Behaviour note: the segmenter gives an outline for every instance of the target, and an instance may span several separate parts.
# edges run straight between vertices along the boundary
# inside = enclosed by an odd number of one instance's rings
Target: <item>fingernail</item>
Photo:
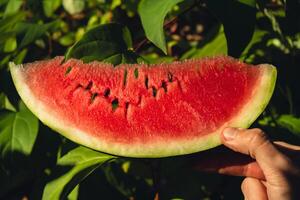
[[[233,140],[235,138],[236,134],[236,129],[234,128],[225,128],[223,132],[223,137],[224,135],[225,140]]]

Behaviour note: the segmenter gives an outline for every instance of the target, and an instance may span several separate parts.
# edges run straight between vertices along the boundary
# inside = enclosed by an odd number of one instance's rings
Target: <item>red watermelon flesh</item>
[[[26,104],[40,119],[48,125],[72,140],[95,149],[117,155],[139,157],[161,157],[191,153],[221,144],[217,136],[224,126],[237,126],[246,127],[250,125],[263,110],[270,98],[273,90],[276,74],[276,70],[269,65],[257,66],[250,66],[228,57],[207,58],[202,60],[190,60],[166,64],[149,65],[143,64],[113,66],[105,63],[93,62],[85,64],[78,60],[72,59],[63,63],[63,57],[57,57],[53,59],[26,64],[22,67],[11,67],[12,74],[19,93]]]

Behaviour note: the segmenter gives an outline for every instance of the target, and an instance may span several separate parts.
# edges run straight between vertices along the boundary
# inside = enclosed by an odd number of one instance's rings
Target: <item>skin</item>
[[[222,131],[221,137],[222,143],[227,147],[233,151],[229,152],[224,156],[220,156],[222,161],[216,162],[219,158],[213,157],[215,162],[209,162],[209,160],[204,160],[199,161],[195,168],[206,171],[217,172],[223,174],[239,176],[245,176],[245,178],[241,185],[242,191],[246,200],[287,200],[300,199],[300,147],[282,142],[271,142],[263,131],[259,129],[247,129],[227,128]],[[212,156],[208,156],[208,159],[212,158]],[[209,163],[204,165],[199,163]]]

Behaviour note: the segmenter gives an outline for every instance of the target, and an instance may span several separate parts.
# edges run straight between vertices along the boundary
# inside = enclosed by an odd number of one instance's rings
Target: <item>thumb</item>
[[[267,137],[262,130],[258,129],[245,129],[229,128],[225,128],[222,133],[221,138],[224,145],[233,150],[250,156],[255,159],[258,164],[262,170],[267,180],[270,178],[274,177],[274,174],[277,174],[284,170],[283,168],[287,166],[286,163],[287,161],[285,156],[279,151],[277,149],[273,144]]]
[[[244,179],[244,180],[242,183],[241,188],[244,196],[246,200],[267,200],[268,198],[266,189],[262,182],[257,179],[248,177]]]

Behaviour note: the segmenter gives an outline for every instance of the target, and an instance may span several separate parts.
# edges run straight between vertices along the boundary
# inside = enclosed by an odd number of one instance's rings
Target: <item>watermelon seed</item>
[[[115,98],[112,102],[112,110],[115,111],[118,107],[118,105],[119,103],[117,98]]]
[[[65,57],[60,61],[59,66],[61,66],[67,61]]]
[[[93,103],[95,99],[98,95],[98,93],[93,93],[91,97],[91,103]]]
[[[182,85],[181,87],[181,83],[178,79],[177,81],[179,90],[182,92],[183,92]]]
[[[128,114],[127,116],[128,112],[129,102],[126,102],[125,105],[125,118],[128,118]]]
[[[124,88],[125,87],[127,82],[127,75],[128,73],[126,69],[124,71],[123,84]]]
[[[167,92],[167,83],[164,81],[162,81],[162,87],[164,90],[166,94]]]
[[[148,88],[148,83],[149,81],[148,76],[145,76],[145,86],[147,90]]]
[[[135,78],[137,79],[139,75],[138,69],[136,68],[135,67],[134,74]]]
[[[157,93],[157,89],[154,87],[152,87],[153,93],[153,97],[156,97]]]
[[[86,87],[86,88],[84,89],[89,90],[92,88],[93,84],[93,82],[91,80]]]
[[[168,72],[168,80],[169,82],[173,82],[173,74],[170,72]]]
[[[106,89],[105,89],[104,93],[104,97],[107,98],[110,94],[110,89],[108,88]]]
[[[78,84],[75,89],[83,88],[84,87],[80,84]]]
[[[72,68],[70,65],[66,70],[65,73],[65,75],[67,75],[71,72]]]
[[[140,94],[138,100],[137,105],[140,106],[142,101],[142,96]]]

